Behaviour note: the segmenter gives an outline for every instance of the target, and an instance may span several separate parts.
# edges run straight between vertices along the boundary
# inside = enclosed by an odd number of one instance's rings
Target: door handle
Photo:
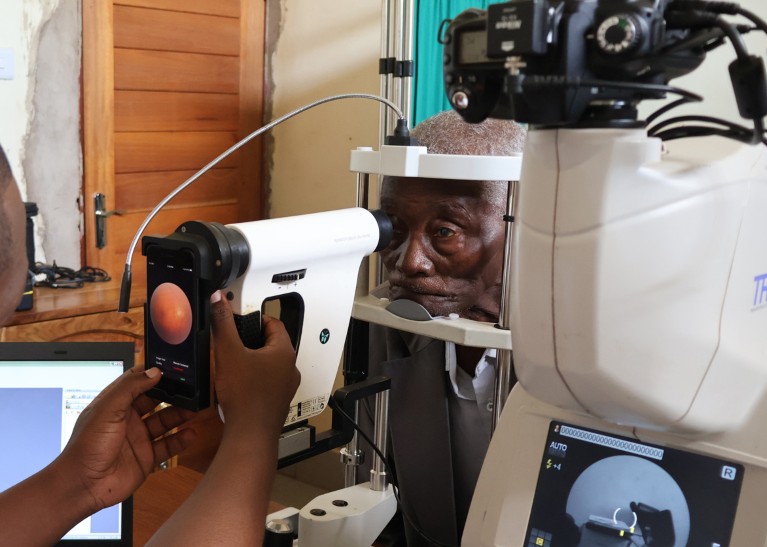
[[[94,196],[94,209],[96,229],[96,247],[100,249],[106,247],[106,222],[107,218],[113,215],[122,215],[124,211],[122,210],[118,210],[106,211],[106,196],[101,193],[96,193]]]

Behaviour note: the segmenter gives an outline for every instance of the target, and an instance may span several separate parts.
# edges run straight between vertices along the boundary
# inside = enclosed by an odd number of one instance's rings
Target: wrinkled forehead
[[[505,199],[506,183],[502,181],[476,181],[441,179],[384,177],[381,192],[381,205],[385,206],[402,199],[407,199],[415,196],[420,197],[447,198],[451,197],[470,198],[494,203]]]

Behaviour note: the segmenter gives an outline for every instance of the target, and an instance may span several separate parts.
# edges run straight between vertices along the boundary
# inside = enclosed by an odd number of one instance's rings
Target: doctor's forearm
[[[94,512],[94,501],[82,484],[75,478],[75,474],[68,471],[60,459],[55,461],[39,472],[0,494],[0,545],[10,545],[22,547],[43,546],[47,547],[55,543],[74,526]]]
[[[178,546],[203,545],[251,546],[261,544],[272,482],[276,471],[277,453],[277,439],[271,432],[255,436],[252,425],[251,430],[239,435],[235,430],[226,430],[218,451],[208,470],[194,492],[153,537],[148,545]]]

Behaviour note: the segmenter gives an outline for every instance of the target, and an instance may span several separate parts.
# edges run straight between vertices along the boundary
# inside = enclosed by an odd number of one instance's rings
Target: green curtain
[[[453,18],[466,9],[471,8],[487,9],[488,0],[416,0],[415,13],[414,62],[415,66],[413,84],[413,118],[411,126],[436,113],[450,108],[443,86],[442,68],[443,46],[438,43],[438,31],[443,20]]]

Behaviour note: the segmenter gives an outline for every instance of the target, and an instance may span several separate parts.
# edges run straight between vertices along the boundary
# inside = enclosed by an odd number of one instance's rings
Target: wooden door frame
[[[95,194],[104,191],[104,181],[115,179],[114,117],[114,77],[113,2],[109,0],[83,0],[82,9],[83,29],[82,92],[83,142],[83,191],[84,237],[82,247],[82,263],[86,263],[86,249],[95,249],[87,255],[87,263],[93,267],[104,268],[103,254],[89,243],[86,238],[94,238],[96,233],[94,199]],[[106,206],[108,210],[114,209],[114,192],[106,196]]]
[[[240,139],[264,125],[265,38],[266,0],[241,0],[240,105]],[[263,138],[259,137],[248,145],[249,150],[242,158],[240,178],[240,195],[248,191],[252,191],[253,186],[248,181],[254,179],[260,180],[259,193],[253,200],[242,199],[238,200],[239,216],[240,221],[260,219],[268,217],[267,202],[267,190],[264,183],[265,178]]]
[[[97,249],[92,241],[96,232],[94,205],[94,194],[105,193],[107,211],[115,208],[115,192],[104,192],[108,182],[115,180],[115,130],[114,39],[114,12],[112,0],[82,0],[83,37],[82,81],[83,195],[84,235],[81,248],[82,262],[94,267],[104,268],[105,262],[103,252]],[[240,139],[263,125],[264,99],[264,69],[266,0],[240,0]],[[264,186],[263,149],[260,138],[248,145],[248,153],[244,155],[240,169],[239,184],[240,194],[253,191],[253,180],[259,181],[257,194],[251,199],[238,199],[238,221],[261,219],[266,216],[266,191]],[[110,272],[114,276],[121,272]]]

